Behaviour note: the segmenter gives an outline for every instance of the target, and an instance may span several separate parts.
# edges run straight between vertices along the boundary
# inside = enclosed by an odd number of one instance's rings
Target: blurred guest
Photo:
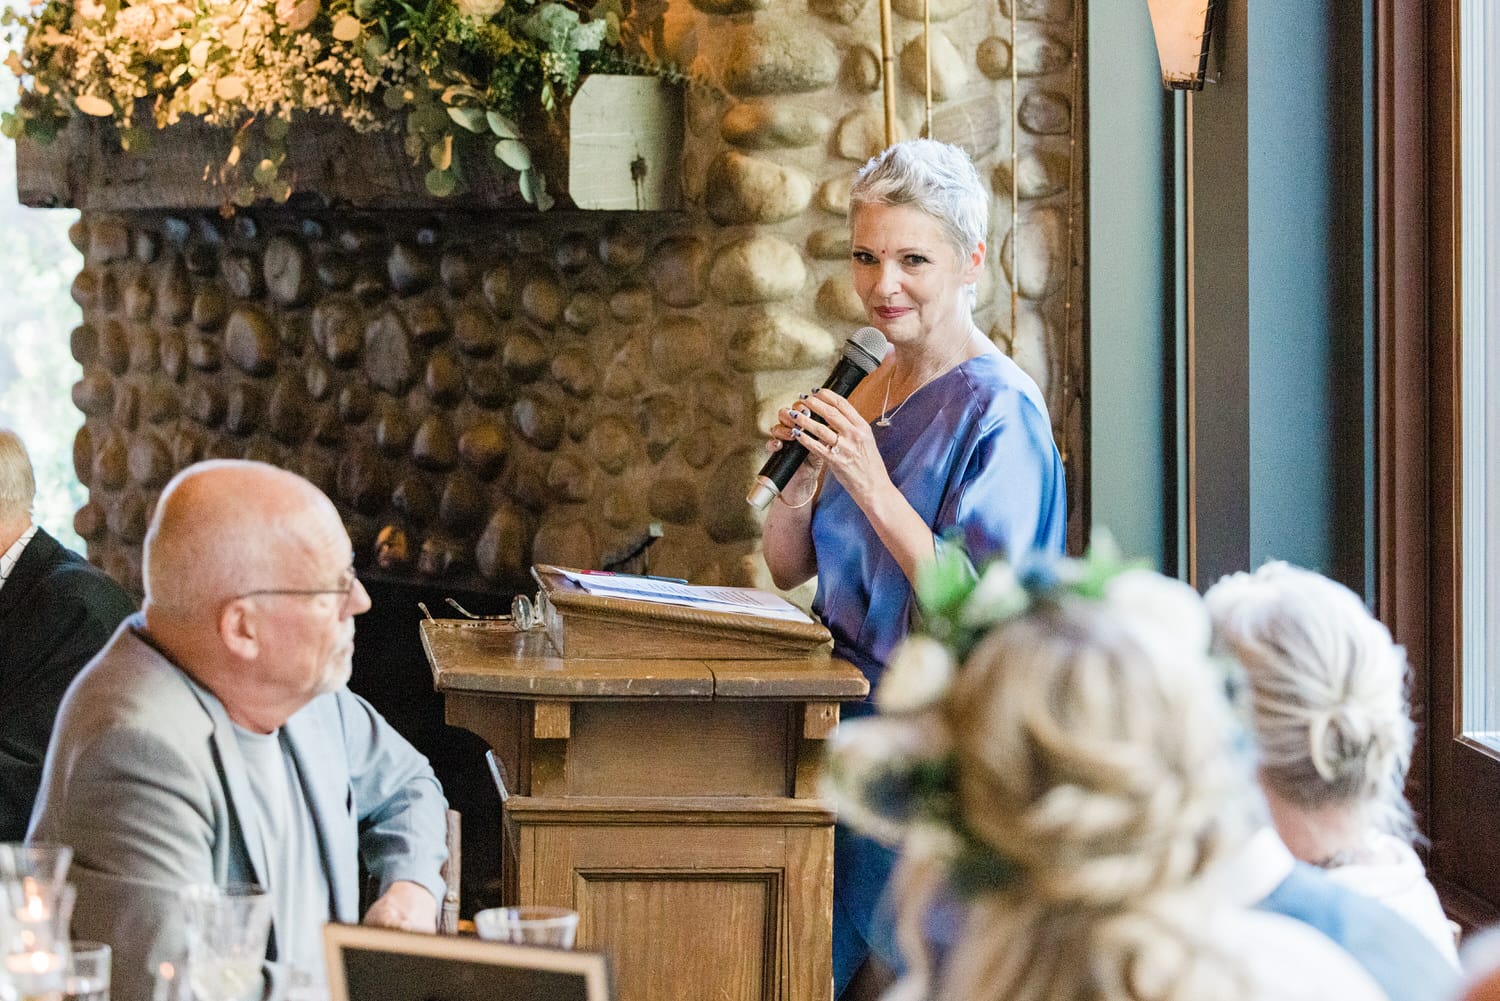
[[[15,432],[0,428],[0,841],[18,841],[24,838],[41,777],[43,760],[58,708],[70,682],[135,606],[126,592],[107,575],[64,546],[32,521],[35,486],[33,469],[25,447]]]
[[[1458,995],[1460,1001],[1500,1001],[1500,928],[1492,927],[1466,938],[1461,954],[1461,961],[1467,977],[1464,988]]]
[[[1297,859],[1325,870],[1333,881],[1379,900],[1420,929],[1451,964],[1457,964],[1454,934],[1411,842],[1415,832],[1403,789],[1414,736],[1407,701],[1407,666],[1403,651],[1353,592],[1319,574],[1274,561],[1253,572],[1227,576],[1208,591],[1206,600],[1223,646],[1245,669],[1250,685],[1260,780],[1276,831]]]
[[[1478,977],[1469,984],[1460,996],[1460,1001],[1500,1001],[1500,970],[1495,970],[1484,976]]]
[[[820,389],[779,411],[768,448],[798,440],[810,453],[764,524],[764,555],[775,585],[789,589],[817,576],[814,610],[834,635],[834,655],[850,660],[876,683],[892,649],[908,630],[915,568],[934,553],[935,537],[956,532],[976,559],[1039,548],[1060,551],[1065,540],[1065,484],[1044,398],[1036,385],[978,329],[971,314],[985,260],[990,195],[964,151],[928,139],[895,144],[860,169],[850,196],[853,284],[869,320],[891,343],[885,361],[845,399]],[[839,997],[871,952],[887,967],[898,964],[891,927],[878,906],[895,856],[840,826],[835,832],[834,993]]]
[[[1124,1001],[1382,998],[1381,990],[1347,954],[1309,926],[1226,898],[1217,875],[1253,825],[1254,784],[1233,743],[1234,723],[1221,681],[1208,663],[1208,624],[1198,596],[1186,586],[1140,569],[1101,574],[1101,567],[1065,563],[1023,585],[1003,564],[991,566],[967,600],[929,628],[961,643],[955,659],[944,665],[941,646],[922,640],[923,655],[899,651],[883,684],[901,689],[881,696],[887,715],[841,727],[831,767],[837,784],[872,831],[901,832],[901,931],[912,968],[890,997],[942,1001]],[[929,948],[934,901],[959,901],[961,927],[940,959]]]
[[[71,688],[61,707],[29,836],[73,846],[72,879],[78,886],[74,934],[113,945],[116,997],[150,998],[152,970],[180,958],[185,942],[177,894],[188,883],[254,882],[271,890],[275,901],[270,958],[302,973],[321,974],[321,925],[357,920],[361,861],[381,892],[364,917],[366,923],[433,932],[442,891],[446,803],[428,762],[348,688],[356,616],[370,608],[369,597],[352,569],[350,541],[333,504],[307,480],[268,465],[221,460],[192,466],[171,480],[158,502],[145,544],[143,612],[124,626]]]

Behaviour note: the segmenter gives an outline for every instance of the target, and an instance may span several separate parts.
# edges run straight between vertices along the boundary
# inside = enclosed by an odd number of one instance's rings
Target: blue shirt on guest
[[[1296,919],[1318,929],[1357,960],[1393,1001],[1423,1001],[1450,996],[1457,985],[1457,972],[1416,927],[1378,902],[1335,883],[1319,870],[1298,861],[1290,873],[1258,904],[1261,909]]]

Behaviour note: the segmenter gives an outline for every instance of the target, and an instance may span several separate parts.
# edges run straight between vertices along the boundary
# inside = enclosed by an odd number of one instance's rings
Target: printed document
[[[778,595],[758,589],[736,587],[691,585],[658,578],[600,572],[560,570],[565,576],[591,594],[698,608],[704,610],[728,612],[793,622],[813,622],[807,614]]]

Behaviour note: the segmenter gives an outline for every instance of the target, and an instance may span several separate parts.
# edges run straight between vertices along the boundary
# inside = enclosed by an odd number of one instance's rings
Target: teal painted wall
[[[1174,218],[1170,167],[1172,98],[1162,88],[1147,4],[1100,0],[1088,3],[1088,282],[1086,333],[1090,359],[1089,414],[1089,487],[1093,525],[1108,527],[1126,554],[1147,556],[1170,570],[1176,567],[1175,480],[1170,459],[1174,439],[1172,377]]]
[[[1221,575],[1278,557],[1326,572],[1362,591],[1365,581],[1367,530],[1368,351],[1364,77],[1364,5],[1332,0],[1256,3],[1228,0],[1223,23],[1221,78],[1191,102],[1196,380],[1197,395],[1198,581],[1205,586]]]
[[[1362,539],[1364,337],[1362,138],[1360,46],[1359,4],[1331,0],[1264,12],[1255,4],[1248,37],[1251,141],[1248,169],[1251,296],[1251,402],[1250,476],[1254,489],[1250,525],[1250,564],[1281,557],[1339,576],[1359,591],[1363,572]],[[1341,31],[1340,21],[1353,9],[1353,24]]]
[[[1329,573],[1358,591],[1368,590],[1372,541],[1373,336],[1370,70],[1373,15],[1369,0],[1222,0],[1210,81],[1201,92],[1175,99],[1162,92],[1146,3],[1088,3],[1089,280],[1086,328],[1090,353],[1089,428],[1092,522],[1112,529],[1126,552],[1146,554],[1206,587],[1221,575],[1279,557]],[[1191,466],[1186,450],[1188,382],[1195,402]],[[1178,329],[1193,314],[1191,373]],[[1191,526],[1185,489],[1193,483],[1195,516]]]

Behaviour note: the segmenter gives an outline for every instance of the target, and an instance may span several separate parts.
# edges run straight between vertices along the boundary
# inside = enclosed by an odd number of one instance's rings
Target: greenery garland
[[[440,198],[463,188],[463,148],[476,148],[516,172],[522,197],[544,211],[552,202],[520,125],[538,113],[552,115],[586,72],[655,72],[675,77],[670,67],[646,67],[628,35],[626,0],[601,0],[587,9],[570,0],[52,0],[31,13],[6,12],[0,22],[9,28],[13,49],[5,63],[21,81],[18,107],[0,118],[0,132],[50,142],[76,113],[114,121],[123,148],[141,149],[154,131],[190,116],[235,130],[228,159],[218,173],[230,205],[247,206],[260,197],[284,203],[295,182],[286,169],[286,151],[304,115],[331,115],[360,131],[400,128],[413,163],[426,165],[426,189]],[[150,123],[136,120],[143,106],[149,106]]]

